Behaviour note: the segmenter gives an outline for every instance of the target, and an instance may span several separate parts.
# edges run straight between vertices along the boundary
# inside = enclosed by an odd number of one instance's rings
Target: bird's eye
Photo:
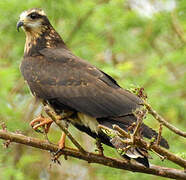
[[[32,13],[29,15],[31,19],[35,19],[38,18],[38,14],[34,13]]]

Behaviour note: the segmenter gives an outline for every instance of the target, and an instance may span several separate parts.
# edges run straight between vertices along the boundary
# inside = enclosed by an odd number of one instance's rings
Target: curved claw
[[[53,121],[51,119],[47,118],[46,118],[41,115],[40,117],[39,115],[39,117],[35,119],[30,122],[30,126],[37,132],[44,133],[41,129],[38,128],[43,127],[45,132],[48,133],[50,127]]]
[[[60,160],[59,162],[59,158],[62,154],[62,149],[58,149],[52,156],[52,161],[55,163],[57,163],[61,165]]]

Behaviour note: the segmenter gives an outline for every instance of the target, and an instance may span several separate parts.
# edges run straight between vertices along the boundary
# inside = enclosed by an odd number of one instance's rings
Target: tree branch
[[[142,147],[146,149],[151,149],[158,153],[159,154],[165,157],[169,160],[185,168],[186,168],[186,160],[183,159],[177,156],[163,148],[162,148],[156,144],[154,143],[150,145],[150,148],[147,142],[142,139],[138,137],[135,137],[135,141],[134,143],[140,147]],[[113,128],[116,130],[122,135],[127,138],[130,138],[130,135],[128,134],[122,129],[118,126],[117,125],[113,125]],[[104,126],[100,127],[103,128],[103,127]]]
[[[63,123],[63,121],[60,116],[56,116],[58,115],[54,113],[56,112],[52,111],[52,109],[48,106],[46,106],[44,107],[45,111],[48,115],[56,124],[68,137],[77,148],[78,148],[81,153],[86,153],[86,152],[82,147],[73,137],[69,132],[66,127],[64,127],[61,123],[62,121]]]
[[[154,110],[152,108],[150,104],[149,104],[145,101],[144,100],[144,105],[145,105],[147,109],[149,114],[150,114],[163,125],[165,126],[172,131],[177,134],[181,136],[186,137],[186,132],[184,132],[175,127],[169,123],[161,116]]]
[[[145,168],[144,166],[132,163],[125,160],[125,159],[121,160],[115,159],[108,157],[98,155],[98,154],[86,152],[87,153],[83,154],[77,150],[68,148],[64,148],[62,151],[64,155],[69,156],[84,160],[90,163],[96,163],[115,168],[120,169],[122,169],[134,172],[138,172],[142,173],[151,174],[164,177],[175,179],[186,179],[186,172],[185,172],[181,170],[170,168],[166,168],[159,166],[151,165],[150,168]],[[25,136],[21,134],[12,133],[4,130],[0,130],[0,139],[9,140],[9,141],[18,143],[37,148],[41,149],[55,152],[58,150],[58,146],[50,143],[45,140],[41,140],[36,138]]]
[[[139,137],[135,137],[134,145],[138,145],[136,146],[140,147],[151,150],[151,149],[158,153],[159,154],[165,157],[169,160],[181,166],[182,167],[186,168],[186,160],[183,159],[177,156],[163,148],[162,148],[155,143],[154,143],[149,146],[149,144],[144,140]],[[113,125],[114,130],[118,131],[122,136],[129,139],[131,138],[130,135],[118,126],[117,125]],[[108,131],[110,131],[112,130],[104,126],[100,125],[99,124],[99,128],[104,129]]]

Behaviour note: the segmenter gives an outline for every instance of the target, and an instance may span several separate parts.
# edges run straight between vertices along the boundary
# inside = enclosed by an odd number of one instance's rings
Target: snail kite
[[[74,55],[68,48],[60,36],[50,23],[46,15],[42,9],[34,8],[21,13],[20,18],[17,24],[17,30],[22,27],[26,34],[26,40],[23,59],[20,67],[22,74],[30,89],[33,95],[54,109],[58,113],[65,111],[71,112],[69,120],[77,129],[86,133],[94,138],[99,138],[101,142],[109,146],[118,148],[118,144],[112,139],[101,131],[98,127],[99,124],[112,128],[113,123],[127,131],[129,126],[136,122],[136,118],[133,114],[134,111],[141,106],[142,100],[130,92],[120,87],[116,81],[110,76],[86,61]],[[146,151],[139,148],[134,148],[130,147],[123,156],[128,159],[132,158],[149,168],[148,157]],[[153,130],[144,124],[141,125],[141,134],[147,138],[157,137],[158,134]],[[168,142],[163,138],[161,138],[160,145],[168,149]],[[46,120],[38,125],[48,124],[48,128],[51,124],[51,120]]]

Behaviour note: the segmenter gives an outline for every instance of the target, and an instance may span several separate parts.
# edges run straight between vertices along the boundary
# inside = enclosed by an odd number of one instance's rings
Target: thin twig
[[[0,122],[1,129],[2,128],[5,132],[7,130],[7,126],[6,126],[5,122]]]
[[[96,141],[96,145],[98,149],[99,154],[102,156],[104,156],[103,150],[104,151],[101,141],[99,141],[101,140],[97,138]]]
[[[134,113],[134,114],[137,119],[137,124],[135,129],[134,130],[133,135],[132,133],[133,138],[135,138],[135,135],[136,137],[140,129],[142,123],[145,115],[146,115],[147,110],[143,109],[144,110],[138,110],[135,112]],[[132,140],[134,141],[134,139]]]
[[[177,18],[176,17],[175,12],[172,12],[171,15],[172,20],[171,18],[172,22],[172,27],[175,32],[183,44],[186,44],[186,40],[184,36],[184,33],[179,23],[178,22]]]
[[[112,138],[118,137],[116,138],[118,139],[124,143],[124,144],[129,145],[129,146],[134,144],[131,139],[131,135],[126,132],[122,130],[121,134],[117,129],[118,127],[119,129],[119,130],[122,128],[119,128],[120,127],[114,124],[113,127],[113,129],[117,130],[115,131],[114,131],[111,129],[103,125],[98,125],[98,129],[99,128],[108,136]],[[124,136],[124,140],[123,138]],[[125,134],[122,134],[123,133]]]
[[[130,136],[127,132],[122,129],[117,125],[113,125],[113,129],[119,132],[122,136],[126,138],[130,138]]]
[[[156,144],[159,145],[161,140],[162,128],[163,128],[162,123],[160,123],[158,136],[157,139]]]
[[[133,163],[126,160],[120,160],[108,157],[97,155],[99,154],[91,153],[83,154],[77,150],[68,148],[64,148],[62,151],[64,155],[71,156],[80,159],[84,160],[90,163],[96,163],[115,168],[120,169],[128,170],[133,172],[137,172],[156,175],[157,176],[165,177],[175,179],[186,179],[186,173],[182,170],[175,169],[171,168],[167,168],[159,166],[151,165],[150,168],[146,168],[142,165]],[[58,150],[58,146],[47,142],[46,140],[42,140],[35,138],[26,136],[19,134],[8,132],[1,130],[0,131],[0,139],[9,140],[12,142],[14,142],[18,143],[37,148],[49,151],[55,152]]]
[[[162,156],[166,157],[169,160],[181,166],[182,167],[186,168],[186,160],[183,159],[177,156],[163,148],[162,148],[156,144],[154,142],[152,145],[151,143],[150,149],[154,150],[154,151]],[[136,137],[134,143],[136,145],[139,147],[141,147],[147,149],[149,148],[149,144],[146,141],[139,137]],[[127,138],[130,138],[130,135],[129,135],[122,129],[117,125],[113,125],[114,130],[118,131],[120,134]]]
[[[186,132],[184,132],[175,127],[169,123],[161,116],[154,110],[152,108],[150,104],[149,104],[145,101],[144,100],[144,105],[145,105],[147,109],[149,114],[150,114],[157,120],[169,129],[175,133],[181,136],[186,137]]]
[[[45,111],[48,115],[57,125],[68,137],[72,142],[79,150],[81,153],[85,154],[86,152],[82,147],[73,137],[69,132],[66,127],[64,127],[61,123],[62,119],[61,121],[61,117],[56,114],[55,113],[55,112],[51,110],[48,106],[43,107],[45,108]]]

